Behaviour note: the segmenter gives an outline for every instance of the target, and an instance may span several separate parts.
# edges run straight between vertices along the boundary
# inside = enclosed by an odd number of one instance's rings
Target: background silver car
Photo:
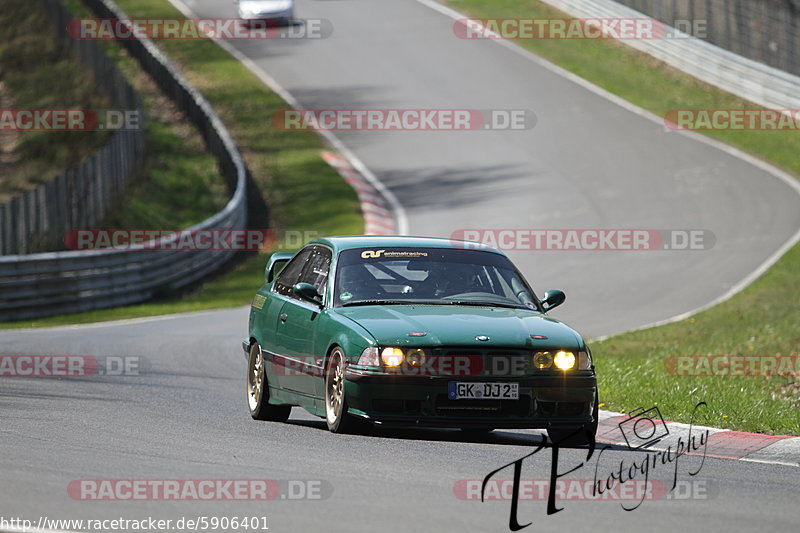
[[[234,0],[238,5],[238,11],[239,17],[246,25],[251,22],[260,20],[284,24],[290,23],[294,18],[294,0]]]

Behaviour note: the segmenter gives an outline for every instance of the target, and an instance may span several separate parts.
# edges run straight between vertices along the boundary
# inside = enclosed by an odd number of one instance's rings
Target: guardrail
[[[0,256],[0,322],[112,307],[145,301],[157,295],[174,291],[190,284],[216,270],[235,254],[232,250],[210,251],[159,251],[143,249],[76,251],[7,256]],[[246,228],[247,220],[246,192],[248,183],[247,169],[229,133],[201,94],[189,84],[150,40],[131,40],[122,42],[130,54],[139,61],[143,68],[199,129],[209,150],[216,158],[221,172],[228,182],[233,195],[224,209],[190,230]],[[125,19],[126,15],[109,0],[84,0],[99,17]],[[174,237],[163,241],[169,243]]]
[[[742,56],[690,35],[683,35],[679,38],[645,40],[627,39],[620,42],[646,53],[692,76],[759,105],[773,109],[800,109],[800,77]],[[642,18],[647,15],[611,0],[542,0],[546,3],[576,18]]]
[[[0,206],[0,254],[25,254],[63,248],[63,234],[70,229],[92,227],[103,219],[122,197],[128,181],[142,161],[145,150],[145,133],[143,127],[131,130],[124,129],[113,132],[105,146],[83,162],[34,189],[22,192]],[[121,110],[135,111],[139,117],[144,117],[141,99],[116,66],[105,54],[97,42],[85,40],[71,40],[67,33],[67,24],[73,15],[57,0],[39,0],[62,40],[75,52],[81,64],[87,67],[114,107]]]
[[[674,27],[693,28],[692,34],[724,49],[795,75],[800,75],[800,0],[615,0],[618,2]]]

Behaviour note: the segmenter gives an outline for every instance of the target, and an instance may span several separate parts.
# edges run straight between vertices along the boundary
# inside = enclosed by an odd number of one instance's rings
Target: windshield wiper
[[[420,302],[397,300],[387,300],[373,299],[371,300],[362,300],[342,303],[342,307],[348,306],[371,305],[412,305],[417,304]]]
[[[480,301],[462,301],[458,300],[454,301],[448,300],[440,300],[438,303],[449,305],[483,306],[490,306],[507,308],[522,309],[531,309],[521,304],[513,304],[492,302]]]

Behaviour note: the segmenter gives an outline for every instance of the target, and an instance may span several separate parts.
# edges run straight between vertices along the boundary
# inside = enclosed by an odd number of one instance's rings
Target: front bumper
[[[345,385],[351,414],[381,425],[478,428],[528,428],[577,427],[592,422],[597,387],[595,375],[589,371],[573,375],[533,375],[511,378],[485,378],[420,377],[373,375],[347,370]],[[519,400],[452,400],[448,398],[448,386],[450,381],[469,382],[519,382]]]
[[[288,10],[258,14],[248,14],[240,13],[239,16],[243,24],[247,25],[251,23],[260,21],[265,22],[290,21],[294,19],[294,12],[292,8]]]

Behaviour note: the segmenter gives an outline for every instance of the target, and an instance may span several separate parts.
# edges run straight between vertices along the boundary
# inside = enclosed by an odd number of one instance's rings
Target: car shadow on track
[[[489,433],[477,433],[453,429],[401,427],[377,427],[366,425],[355,435],[364,437],[389,439],[463,443],[488,444],[512,446],[538,446],[546,436],[545,432],[539,433],[528,430],[496,430]],[[307,427],[327,432],[327,424],[322,420],[290,419],[286,422],[291,425]],[[611,450],[626,451],[627,447],[615,444],[598,441],[597,446],[607,447]],[[565,448],[587,449],[587,446],[561,446]],[[548,439],[544,446],[549,447],[553,444]]]

